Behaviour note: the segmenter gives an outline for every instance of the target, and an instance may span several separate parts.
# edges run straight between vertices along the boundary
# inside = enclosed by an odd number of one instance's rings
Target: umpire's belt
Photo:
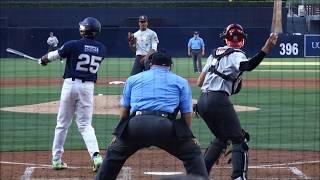
[[[165,118],[169,118],[171,114],[166,112],[156,111],[148,111],[145,110],[141,111],[137,111],[136,110],[135,115],[153,115],[160,116]]]

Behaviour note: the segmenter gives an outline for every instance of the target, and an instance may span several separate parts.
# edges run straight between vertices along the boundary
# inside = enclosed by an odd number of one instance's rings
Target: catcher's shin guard
[[[243,180],[245,180],[247,179],[248,167],[248,151],[249,147],[248,147],[247,143],[243,142],[244,143],[237,144],[233,144],[232,147],[232,164],[233,168],[232,177],[233,179],[237,179],[239,178]]]
[[[211,169],[215,162],[217,162],[221,155],[221,154],[225,152],[227,145],[227,141],[223,141],[219,139],[214,139],[206,150],[204,154],[204,159],[208,174],[210,174]]]

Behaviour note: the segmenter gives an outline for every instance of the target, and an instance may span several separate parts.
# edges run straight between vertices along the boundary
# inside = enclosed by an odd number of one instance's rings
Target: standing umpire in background
[[[118,174],[126,160],[137,151],[142,148],[153,146],[163,149],[172,155],[183,161],[187,174],[192,174],[208,178],[204,162],[198,142],[194,137],[191,131],[192,111],[192,94],[187,80],[175,74],[170,71],[172,60],[165,52],[157,52],[151,56],[151,69],[147,71],[129,77],[126,82],[123,92],[123,96],[121,100],[120,121],[114,132],[115,137],[110,145],[107,149],[107,155],[103,162],[101,167],[96,176],[96,180],[115,180]],[[176,119],[175,114],[177,108],[181,113],[181,119]]]
[[[249,148],[246,142],[249,140],[249,134],[242,129],[234,108],[229,99],[229,96],[236,93],[240,90],[241,76],[244,71],[250,71],[256,68],[263,59],[265,55],[269,53],[277,41],[277,35],[272,33],[262,48],[255,56],[248,60],[243,51],[240,50],[244,44],[246,36],[242,27],[238,24],[230,24],[221,35],[227,46],[217,48],[217,50],[208,58],[207,63],[203,69],[198,79],[198,85],[201,86],[201,94],[198,100],[197,109],[200,115],[204,120],[216,138],[211,143],[207,149],[204,157],[208,173],[209,174],[212,167],[219,157],[225,150],[227,146],[227,142],[231,140],[232,146],[232,164],[233,170],[232,175],[232,179],[240,180],[244,180],[247,178],[248,158],[248,150]]]
[[[149,69],[150,67],[148,59],[149,56],[156,51],[157,51],[157,47],[159,42],[156,32],[155,32],[148,28],[148,17],[145,15],[141,15],[139,18],[139,25],[140,29],[136,32],[134,33],[128,32],[128,43],[129,47],[135,54],[135,61],[132,68],[130,75],[134,75],[145,70]]]
[[[194,72],[196,73],[200,73],[202,69],[201,56],[203,56],[205,53],[205,45],[203,40],[199,35],[198,31],[195,31],[194,33],[194,37],[190,38],[189,42],[188,43],[188,55],[192,57],[193,61]]]

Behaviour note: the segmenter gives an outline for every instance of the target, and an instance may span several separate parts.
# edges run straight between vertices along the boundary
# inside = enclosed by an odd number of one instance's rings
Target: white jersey
[[[138,31],[134,33],[134,37],[137,39],[136,48],[136,55],[144,55],[148,54],[151,49],[155,49],[153,50],[157,51],[157,46],[159,42],[156,32],[152,31],[152,30],[147,28],[145,31],[138,30]]]
[[[59,43],[58,39],[54,36],[51,37],[51,36],[47,39],[47,43],[49,46],[56,47],[57,47],[58,43]]]
[[[207,62],[202,71],[206,73],[205,79],[201,88],[202,93],[203,92],[214,91],[224,91],[231,95],[232,89],[232,83],[233,82],[224,80],[223,78],[214,73],[209,72],[209,68],[213,65],[213,66],[216,65],[217,61],[213,56],[214,55],[210,55],[207,60]],[[217,71],[226,75],[232,74],[235,78],[236,77],[238,76],[240,72],[239,68],[240,66],[240,62],[248,60],[244,53],[240,52],[234,52],[229,55],[222,57],[217,68]],[[228,46],[223,46],[225,47],[219,47],[217,50],[217,54],[222,54],[225,50],[229,48]]]

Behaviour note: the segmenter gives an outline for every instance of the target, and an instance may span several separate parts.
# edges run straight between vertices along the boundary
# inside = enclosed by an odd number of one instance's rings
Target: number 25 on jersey
[[[78,57],[79,61],[77,63],[76,70],[78,71],[82,71],[89,72],[94,74],[98,71],[101,60],[102,62],[102,57],[91,55],[91,56],[87,54],[80,54]],[[86,65],[90,64],[89,65],[89,66]]]

